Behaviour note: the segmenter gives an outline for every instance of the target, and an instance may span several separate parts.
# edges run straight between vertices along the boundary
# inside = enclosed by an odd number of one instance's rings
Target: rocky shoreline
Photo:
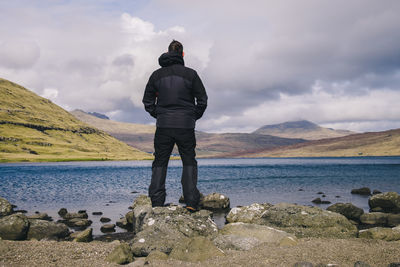
[[[78,260],[92,259],[86,265],[106,266],[110,264],[128,264],[134,266],[140,266],[146,263],[156,266],[171,265],[228,265],[232,258],[253,257],[248,261],[260,266],[344,266],[400,266],[400,195],[394,192],[372,194],[369,199],[370,212],[366,213],[361,209],[349,203],[336,203],[325,210],[320,208],[286,203],[271,204],[267,203],[256,203],[230,209],[229,197],[216,193],[203,196],[201,210],[192,214],[179,205],[152,208],[150,199],[143,195],[137,197],[124,217],[112,224],[107,217],[101,217],[103,233],[113,232],[116,227],[127,229],[126,233],[107,234],[93,241],[91,222],[86,211],[69,212],[65,209],[60,209],[59,214],[62,219],[55,222],[44,212],[29,216],[14,210],[14,206],[5,199],[0,197],[0,266],[19,265],[27,264],[18,253],[21,247],[29,248],[33,245],[47,249],[50,243],[54,247],[59,247],[58,251],[84,247],[83,251],[93,249],[96,253]],[[335,244],[340,243],[349,249],[362,248],[358,260],[353,260],[350,252],[345,262],[340,260],[341,255],[329,255],[325,257],[315,251],[313,255],[318,255],[318,262],[315,256],[293,258],[288,262],[289,255],[281,255],[281,264],[278,257],[284,251],[306,255],[312,250],[313,243],[323,243],[321,249],[328,248],[336,251],[343,249],[344,254],[348,253],[345,248],[331,247]],[[36,262],[29,262],[29,265],[56,265],[68,258],[71,265],[75,265],[68,256],[52,261],[46,253],[42,253],[44,259],[36,258]],[[212,218],[215,212],[226,212],[226,224],[219,230]],[[277,252],[265,258],[266,249]],[[102,216],[99,211],[95,215]],[[99,256],[94,260],[97,252]]]

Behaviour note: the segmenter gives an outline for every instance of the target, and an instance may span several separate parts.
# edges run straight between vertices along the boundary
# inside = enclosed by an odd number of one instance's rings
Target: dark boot
[[[187,205],[196,209],[198,208],[200,199],[200,194],[197,188],[197,166],[185,166],[184,164],[182,172],[182,177],[181,181],[182,185],[184,198]]]
[[[149,197],[151,198],[152,204],[153,207],[158,206],[163,206],[165,201],[166,195],[165,183],[167,172],[167,166],[163,167],[152,167],[152,174],[151,183],[149,189]]]

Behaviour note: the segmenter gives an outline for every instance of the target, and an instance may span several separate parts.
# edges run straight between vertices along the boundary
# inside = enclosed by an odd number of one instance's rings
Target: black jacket
[[[152,116],[157,119],[157,127],[164,128],[195,128],[195,120],[201,118],[207,106],[207,95],[201,80],[196,72],[192,69],[185,67],[183,57],[177,53],[169,52],[161,55],[159,59],[159,63],[162,68],[157,70],[152,73],[146,86],[143,101],[145,109]]]

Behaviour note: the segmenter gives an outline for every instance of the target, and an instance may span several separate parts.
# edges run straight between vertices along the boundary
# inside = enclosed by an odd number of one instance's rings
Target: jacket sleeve
[[[196,72],[195,75],[193,83],[193,88],[194,96],[196,100],[195,112],[196,120],[200,119],[203,115],[204,111],[206,110],[208,97],[204,86],[200,78]]]
[[[144,105],[145,109],[152,117],[157,118],[156,109],[156,97],[157,99],[156,91],[157,93],[155,86],[154,87],[153,75],[151,75],[147,84],[145,90],[142,102]]]

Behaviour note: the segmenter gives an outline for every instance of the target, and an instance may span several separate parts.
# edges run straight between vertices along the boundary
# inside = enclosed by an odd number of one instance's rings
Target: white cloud
[[[40,95],[43,97],[51,100],[54,102],[57,98],[58,94],[58,90],[54,88],[46,88],[42,91],[44,92]]]
[[[31,67],[37,62],[40,57],[40,50],[38,46],[35,42],[31,41],[15,40],[6,40],[2,41],[0,40],[0,66],[12,69],[26,69]]]
[[[400,114],[398,107],[400,86],[400,60],[398,50],[400,46],[399,16],[400,2],[391,0],[382,3],[371,0],[303,1],[268,1],[256,0],[249,3],[236,0],[210,1],[156,0],[125,3],[110,6],[105,2],[72,0],[64,3],[51,1],[39,5],[31,1],[1,1],[2,19],[0,26],[0,71],[3,77],[19,83],[40,94],[55,98],[57,103],[69,108],[77,108],[111,114],[111,118],[147,123],[154,121],[143,109],[141,101],[145,85],[151,72],[159,67],[157,60],[161,53],[165,52],[170,41],[175,38],[184,44],[186,65],[198,71],[207,89],[209,105],[204,117],[198,123],[198,130],[219,131],[250,131],[263,125],[298,119],[308,119],[324,125],[346,126],[352,129],[374,130],[398,125]],[[50,93],[55,88],[59,94]]]

